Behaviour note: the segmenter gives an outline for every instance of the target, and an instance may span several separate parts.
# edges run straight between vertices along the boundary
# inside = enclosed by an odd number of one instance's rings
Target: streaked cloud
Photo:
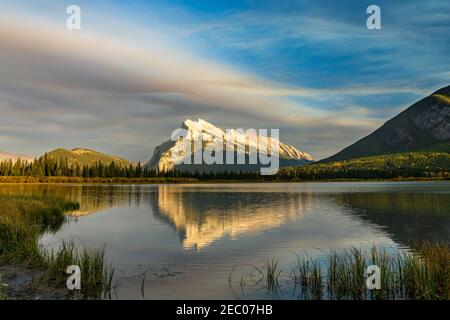
[[[409,62],[403,52],[387,51],[378,56],[366,51],[374,48],[362,41],[352,48],[343,48],[352,42],[369,39],[372,35],[345,20],[327,20],[326,13],[323,17],[287,14],[283,12],[271,14],[249,11],[217,17],[214,21],[178,10],[170,22],[136,27],[131,18],[116,22],[100,17],[95,20],[99,28],[87,28],[80,32],[70,32],[50,18],[37,20],[13,11],[0,17],[0,150],[37,154],[58,147],[88,147],[142,161],[149,159],[155,146],[168,138],[171,132],[183,119],[201,117],[224,128],[281,128],[281,139],[320,158],[330,155],[373,130],[387,119],[386,114],[393,114],[421,96],[431,93],[431,88],[445,78],[448,61],[443,61],[444,69],[438,73],[426,63],[418,62],[423,69],[431,71],[426,77],[410,81],[389,76],[385,79],[376,76],[368,82],[357,81],[368,78],[363,73],[378,74],[377,62],[380,70],[396,63],[405,68]],[[324,56],[326,49],[335,50],[327,53],[323,66],[328,65],[335,59],[336,70],[323,70],[321,64],[315,64],[299,54],[306,51]],[[364,103],[361,99],[379,96],[403,97],[376,108]],[[384,42],[382,49],[393,48],[402,30],[374,36]],[[366,54],[365,59],[351,64],[346,72],[341,56],[353,50],[353,54]],[[247,53],[255,61],[222,59],[233,49],[237,53]],[[275,54],[273,49],[298,49],[298,58],[304,65],[295,65],[295,55]],[[439,25],[447,15],[443,13],[433,21]],[[118,32],[103,32],[112,25]],[[430,50],[425,59],[436,57]],[[401,46],[410,43],[410,39],[402,41]],[[408,7],[412,12],[418,8]]]

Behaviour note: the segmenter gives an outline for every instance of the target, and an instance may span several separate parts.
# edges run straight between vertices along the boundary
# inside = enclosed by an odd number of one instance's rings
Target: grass
[[[0,263],[19,264],[31,267],[42,264],[43,260],[38,244],[39,236],[42,232],[57,230],[65,220],[64,212],[78,209],[78,204],[51,197],[23,196],[0,195]]]
[[[407,295],[423,299],[443,299],[450,300],[450,246],[447,244],[440,244],[432,246],[424,244],[420,246],[418,250],[418,255],[410,256],[405,259],[403,267],[403,281],[405,285],[405,291]]]
[[[322,282],[323,290],[326,290],[328,299],[417,299],[450,300],[450,246],[446,244],[421,244],[414,248],[415,253],[408,252],[403,250],[393,253],[389,252],[384,248],[373,247],[368,253],[356,248],[338,251],[333,251],[325,258],[327,267],[326,282]],[[379,266],[381,273],[381,285],[379,290],[369,290],[366,286],[366,270],[371,265]]]
[[[43,255],[46,270],[42,277],[38,281],[57,288],[65,288],[68,275],[66,272],[68,266],[72,265],[76,265],[80,267],[81,279],[82,283],[81,292],[83,298],[97,298],[109,292],[112,286],[112,280],[114,273],[114,269],[106,267],[104,255],[104,250],[92,250],[87,248],[77,249],[73,242],[63,242],[61,248],[55,252],[45,252]]]
[[[2,281],[2,276],[0,273],[0,301],[2,300],[6,300],[5,285]]]
[[[402,284],[397,278],[400,273],[396,273],[401,265],[396,264],[398,255],[392,255],[387,252],[385,248],[379,248],[375,247],[368,253],[354,247],[346,250],[336,251],[331,251],[326,260],[327,270],[327,284],[326,282],[327,297],[331,299],[354,299],[358,300],[363,299],[394,299],[398,298],[396,293]],[[371,265],[375,265],[379,267],[381,271],[381,290],[367,290],[366,285],[366,270]]]
[[[278,262],[275,260],[270,261],[272,262],[268,262],[266,267],[267,273],[266,272],[267,287],[270,292],[278,292],[279,288],[280,288],[278,279],[279,279],[281,272],[278,267]]]
[[[283,282],[279,279],[281,272],[275,259],[266,264],[266,288],[272,292],[281,292],[281,285],[293,287],[298,294],[298,299],[365,300],[371,300],[375,299],[390,300],[403,299],[450,300],[450,244],[437,244],[421,244],[414,247],[414,253],[405,250],[401,250],[394,253],[384,248],[374,247],[368,251],[353,247],[348,249],[332,250],[324,257],[315,259],[307,256],[297,256],[297,260],[287,280]],[[367,277],[367,268],[372,265],[377,265],[381,272],[381,282],[380,289],[369,290],[366,285]],[[263,283],[259,278],[257,283]]]
[[[309,258],[301,257],[297,256],[297,270],[294,269],[293,273],[294,279],[294,283],[301,288],[302,296],[304,298],[308,296],[314,297],[316,299],[320,299],[322,295],[322,281],[323,281],[321,268],[320,267],[319,262]]]
[[[111,288],[111,284],[114,271],[106,266],[104,258],[104,250],[92,250],[87,248],[77,249],[73,242],[68,243],[64,242],[59,250],[48,252],[39,246],[39,237],[44,231],[55,232],[65,221],[65,212],[79,209],[79,204],[57,198],[42,196],[28,196],[0,195],[0,265],[14,265],[31,268],[40,268],[44,270],[42,277],[37,281],[39,285],[46,285],[56,288],[65,288],[68,275],[65,271],[69,265],[80,265],[82,280],[82,286],[80,292],[83,298],[96,298]]]
[[[47,184],[60,183],[73,183],[104,184],[147,184],[170,183],[192,183],[199,182],[199,179],[194,178],[172,177],[135,178],[115,177],[110,178],[92,177],[75,177],[53,176],[49,177],[19,176],[0,176],[0,183],[15,183],[28,184],[43,183]]]

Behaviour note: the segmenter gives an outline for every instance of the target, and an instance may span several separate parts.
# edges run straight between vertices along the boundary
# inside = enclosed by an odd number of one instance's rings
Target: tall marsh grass
[[[48,197],[0,195],[0,265],[18,265],[25,267],[41,268],[45,271],[37,282],[38,286],[43,284],[57,288],[65,288],[68,275],[66,271],[68,266],[75,265],[80,266],[82,283],[80,293],[83,298],[98,298],[110,289],[114,270],[106,265],[104,257],[104,250],[93,250],[86,248],[78,249],[73,242],[64,242],[59,250],[48,252],[39,246],[39,238],[42,232],[55,232],[66,220],[65,212],[79,209],[79,204],[56,198]]]
[[[450,299],[450,244],[421,244],[413,247],[413,252],[402,250],[393,253],[385,248],[374,247],[368,252],[354,247],[349,249],[339,250],[332,250],[322,261],[321,265],[318,260],[310,259],[309,261],[299,260],[298,264],[294,271],[294,279],[300,279],[300,290],[303,298],[325,299],[382,299],[386,300],[403,299],[421,299],[446,300]],[[380,267],[381,277],[380,289],[368,290],[366,284],[367,268],[372,265]],[[317,279],[317,274],[324,274],[324,280]]]
[[[417,247],[417,254],[412,256],[408,256],[404,259],[402,273],[403,277],[404,289],[407,296],[414,297],[421,299],[441,299],[450,300],[450,244],[438,244],[434,245],[422,244]]]
[[[2,281],[2,276],[0,273],[0,300],[5,300],[6,298],[5,289],[5,285]]]
[[[112,280],[114,273],[114,269],[106,266],[104,249],[94,250],[86,248],[78,249],[73,242],[63,242],[60,248],[56,251],[44,252],[43,255],[44,264],[47,269],[39,281],[54,287],[65,288],[68,275],[66,272],[68,266],[72,265],[76,265],[80,267],[81,279],[81,294],[83,298],[98,298],[108,293],[112,287]]]
[[[269,291],[277,293],[280,288],[279,283],[279,279],[281,272],[281,271],[278,267],[278,263],[276,260],[272,260],[272,261],[267,263],[266,268],[266,277],[267,287]]]
[[[55,231],[62,225],[65,220],[64,212],[78,209],[78,204],[72,202],[68,202],[58,198],[29,196],[18,196],[0,195],[0,264],[6,264],[10,263],[33,267],[42,263],[42,258],[38,243],[40,234],[45,231]]]
[[[282,271],[274,259],[266,265],[266,285],[270,292],[281,291],[281,286],[293,287],[297,297],[301,299],[361,300],[376,299],[390,300],[403,299],[450,300],[450,245],[446,243],[440,244],[422,244],[414,246],[412,250],[391,250],[374,246],[369,251],[353,247],[348,249],[332,250],[324,256],[319,258],[312,258],[308,256],[297,256],[297,260],[287,278],[282,281],[279,277]],[[372,265],[377,265],[380,269],[381,274],[380,289],[369,290],[366,285],[367,275],[367,268]],[[275,282],[277,290],[273,290]]]

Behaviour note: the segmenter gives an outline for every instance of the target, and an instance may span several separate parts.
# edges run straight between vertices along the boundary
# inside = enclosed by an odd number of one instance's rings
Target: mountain
[[[450,85],[437,91],[431,95],[417,102],[387,122],[372,133],[334,155],[319,162],[331,162],[365,157],[370,156],[404,152],[421,151],[450,152]]]
[[[257,137],[248,132],[240,132],[233,129],[228,134],[223,130],[204,120],[200,119],[196,121],[188,119],[183,122],[181,127],[187,131],[187,137],[182,137],[175,141],[167,141],[155,148],[153,156],[145,166],[152,169],[162,172],[170,171],[176,169],[183,171],[216,172],[221,171],[255,171],[262,167],[267,166],[260,163],[256,164],[249,164],[249,160],[254,153],[255,150],[264,152],[265,155],[267,149],[271,150],[271,146],[268,140],[260,137],[259,142]],[[180,150],[186,143],[193,145],[193,141],[201,138],[203,148],[208,147],[212,148],[213,143],[218,143],[224,146],[228,144],[236,151],[228,154],[232,157],[234,153],[235,164],[213,164],[209,165],[205,163],[199,164],[175,164],[173,159],[179,160],[193,157],[195,147],[192,149],[190,154],[179,153],[175,158],[172,157],[176,150]],[[308,154],[299,150],[292,146],[279,142],[279,166],[303,165],[312,162],[314,159]],[[245,164],[237,164],[237,157],[242,155],[245,159]],[[222,147],[225,161],[227,148]]]
[[[64,148],[59,148],[54,150],[47,153],[47,157],[52,158],[58,161],[65,161],[66,158],[69,164],[70,165],[77,164],[81,166],[86,165],[91,165],[95,163],[100,161],[104,164],[109,164],[113,162],[121,166],[128,166],[132,163],[125,159],[114,156],[109,155],[92,150],[88,149],[79,148],[75,148],[71,150],[63,149]]]
[[[12,162],[16,162],[19,159],[24,160],[30,162],[34,160],[35,159],[31,156],[24,155],[5,152],[0,150],[0,162],[12,160]]]
[[[450,179],[450,153],[442,152],[426,152],[410,152],[372,156],[332,162],[317,162],[307,166],[299,167],[286,167],[279,170],[278,175],[282,180],[301,181],[343,180],[391,179],[427,178],[440,179]]]

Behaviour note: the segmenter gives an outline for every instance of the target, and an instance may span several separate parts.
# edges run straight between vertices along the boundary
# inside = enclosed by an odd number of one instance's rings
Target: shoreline
[[[274,183],[316,183],[339,182],[436,182],[440,181],[443,182],[450,181],[450,178],[433,178],[413,177],[403,178],[381,179],[328,179],[306,180],[250,180],[219,179],[215,180],[202,180],[194,178],[80,178],[74,178],[70,177],[56,178],[55,177],[43,178],[15,177],[0,177],[0,186],[11,184],[17,185],[46,184],[71,184],[94,185],[108,185],[121,184],[125,185],[176,184],[224,184],[249,183],[253,184]]]
[[[0,266],[0,273],[1,277],[0,281],[0,285],[4,285],[3,292],[4,295],[7,300],[64,300],[68,299],[68,292],[63,288],[50,287],[43,284],[39,285],[36,285],[37,282],[46,272],[45,268],[22,267],[9,264]]]

